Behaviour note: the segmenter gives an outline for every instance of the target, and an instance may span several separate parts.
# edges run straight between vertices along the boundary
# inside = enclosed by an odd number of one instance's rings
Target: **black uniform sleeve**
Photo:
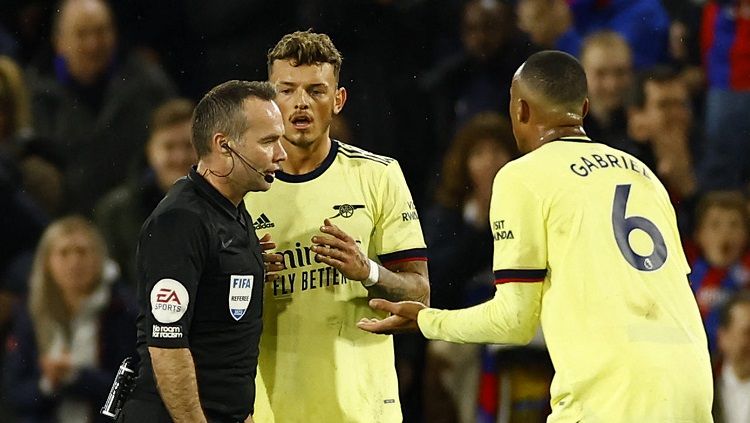
[[[153,217],[142,230],[138,250],[142,282],[139,286],[146,300],[147,342],[149,346],[168,348],[180,348],[188,346],[189,331],[195,306],[196,293],[209,253],[210,244],[207,227],[199,215],[184,209],[173,209],[163,214]]]

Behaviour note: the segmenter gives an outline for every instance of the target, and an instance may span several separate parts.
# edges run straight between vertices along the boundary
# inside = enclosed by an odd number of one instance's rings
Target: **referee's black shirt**
[[[259,339],[262,328],[262,296],[264,269],[259,242],[243,202],[237,208],[192,168],[187,177],[176,182],[142,227],[137,254],[139,316],[137,322],[138,333],[137,347],[141,363],[135,390],[131,395],[134,399],[161,401],[156,389],[148,346],[167,348],[189,348],[195,363],[200,401],[209,421],[243,421],[252,412],[255,394],[254,380],[256,372]]]

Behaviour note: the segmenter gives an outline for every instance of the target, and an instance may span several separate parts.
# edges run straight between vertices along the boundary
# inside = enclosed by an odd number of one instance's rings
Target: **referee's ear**
[[[211,152],[215,151],[222,155],[229,155],[230,151],[227,145],[229,141],[225,134],[220,132],[216,132],[211,138]]]

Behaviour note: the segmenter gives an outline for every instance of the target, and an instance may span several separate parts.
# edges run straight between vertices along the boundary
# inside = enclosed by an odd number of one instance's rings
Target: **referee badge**
[[[239,321],[245,314],[251,299],[254,280],[254,275],[231,275],[228,303],[230,314],[236,321]]]

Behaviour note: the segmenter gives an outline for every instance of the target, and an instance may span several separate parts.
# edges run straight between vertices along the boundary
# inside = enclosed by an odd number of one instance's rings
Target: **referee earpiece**
[[[225,152],[225,154],[229,155],[230,153],[230,147],[229,147],[227,142],[224,142],[220,144],[220,148]]]

